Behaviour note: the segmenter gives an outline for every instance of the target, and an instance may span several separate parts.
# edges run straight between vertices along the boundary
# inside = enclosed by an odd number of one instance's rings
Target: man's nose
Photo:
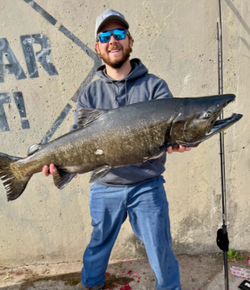
[[[117,41],[114,36],[115,35],[111,35],[109,43],[114,44],[112,43],[117,43]]]

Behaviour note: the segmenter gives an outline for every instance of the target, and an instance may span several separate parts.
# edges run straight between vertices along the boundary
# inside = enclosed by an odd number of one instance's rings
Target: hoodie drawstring
[[[125,79],[125,104],[123,105],[128,105],[128,94],[127,83],[128,79]],[[112,84],[112,85],[114,93],[114,102],[116,102],[117,104],[118,100],[116,94],[116,86],[114,82],[112,81],[109,82]]]
[[[114,94],[114,103],[118,102],[117,101],[116,94],[116,89],[115,85],[113,81],[110,81],[112,85]]]

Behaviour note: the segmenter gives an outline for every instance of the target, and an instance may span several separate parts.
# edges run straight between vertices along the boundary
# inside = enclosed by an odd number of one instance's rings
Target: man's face
[[[95,43],[95,47],[100,58],[108,65],[114,68],[120,68],[125,62],[129,60],[129,57],[132,50],[132,39],[130,39],[127,35],[125,39],[121,40],[116,40],[112,34],[110,40],[110,41],[106,43],[102,43],[99,41]],[[110,30],[117,28],[124,28],[120,23],[116,22],[110,22],[106,24],[105,24],[100,31],[100,32]]]

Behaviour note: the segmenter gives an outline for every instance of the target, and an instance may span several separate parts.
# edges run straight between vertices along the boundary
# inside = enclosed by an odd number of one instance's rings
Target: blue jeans
[[[181,290],[179,270],[179,266],[172,249],[171,242],[170,223],[169,219],[168,204],[163,184],[165,179],[161,177],[137,186],[121,187],[109,187],[94,183],[91,188],[90,199],[90,212],[92,219],[93,230],[90,243],[87,247],[83,257],[82,282],[84,285],[92,287],[103,284],[105,280],[105,274],[112,248],[114,244],[122,224],[126,219],[128,213],[131,225],[134,232],[140,240],[144,243],[151,267],[155,274],[156,278],[156,290]]]

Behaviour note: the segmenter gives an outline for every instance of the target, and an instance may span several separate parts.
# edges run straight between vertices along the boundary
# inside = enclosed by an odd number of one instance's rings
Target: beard
[[[105,53],[100,53],[98,54],[100,58],[104,61],[104,63],[116,69],[121,68],[124,63],[129,59],[130,55],[131,51],[132,53],[132,49],[131,47],[127,47],[123,52],[122,56],[120,58],[113,60],[110,59],[109,55],[103,54]],[[122,47],[114,46],[110,47],[109,46],[109,50],[116,49],[122,49]]]

